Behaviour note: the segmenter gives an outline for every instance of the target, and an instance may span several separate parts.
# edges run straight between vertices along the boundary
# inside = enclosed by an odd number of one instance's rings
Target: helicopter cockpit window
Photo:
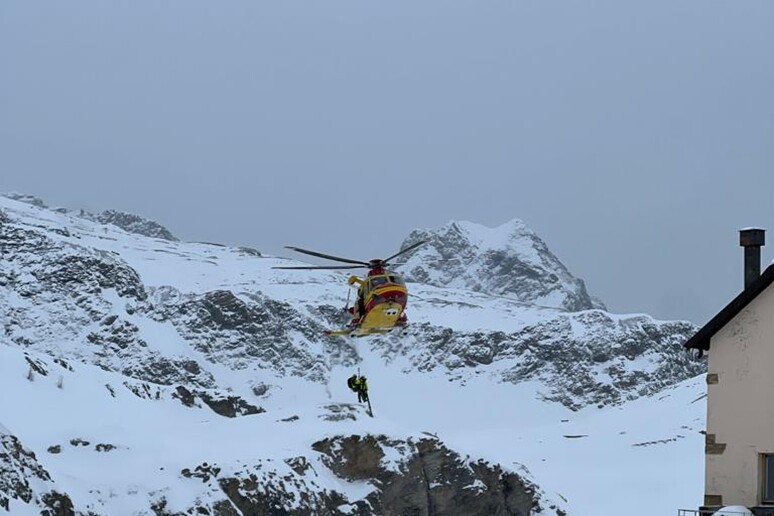
[[[370,286],[372,289],[377,288],[388,283],[388,279],[384,277],[373,277],[370,282]]]
[[[389,281],[396,284],[400,285],[404,285],[405,284],[403,278],[400,276],[389,276]]]

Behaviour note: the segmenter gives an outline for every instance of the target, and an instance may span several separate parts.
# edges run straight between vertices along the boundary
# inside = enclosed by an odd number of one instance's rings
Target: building
[[[705,482],[704,509],[715,509],[723,506],[740,505],[751,508],[755,514],[774,514],[774,264],[760,274],[760,251],[765,242],[765,231],[761,229],[740,230],[740,243],[745,249],[745,289],[692,337],[684,346],[708,354],[706,443],[705,448]]]

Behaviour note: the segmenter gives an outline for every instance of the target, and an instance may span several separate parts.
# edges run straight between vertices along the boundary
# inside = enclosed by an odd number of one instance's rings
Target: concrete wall
[[[742,505],[750,507],[761,504],[761,453],[774,453],[774,283],[762,293],[712,338],[708,355],[708,398],[705,482],[705,505]]]

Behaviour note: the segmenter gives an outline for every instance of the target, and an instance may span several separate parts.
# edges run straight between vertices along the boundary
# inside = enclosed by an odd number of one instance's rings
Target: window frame
[[[759,453],[760,460],[759,477],[760,501],[761,505],[774,505],[774,453],[770,452],[766,453]],[[767,487],[771,487],[770,492],[767,493]],[[766,485],[770,483],[770,486]]]
[[[375,276],[369,278],[369,290],[373,290],[389,284],[390,282],[388,277],[383,275]],[[379,279],[380,283],[376,285],[374,284],[376,279]]]
[[[388,278],[391,282],[391,283],[402,286],[405,286],[405,280],[398,274],[392,274],[388,276]]]

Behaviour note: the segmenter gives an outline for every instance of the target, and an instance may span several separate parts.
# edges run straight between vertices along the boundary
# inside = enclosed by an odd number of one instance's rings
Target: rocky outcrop
[[[79,294],[100,294],[104,289],[113,288],[119,296],[130,297],[140,301],[146,297],[145,291],[137,273],[125,263],[106,253],[98,253],[94,256],[89,256],[66,254],[59,256],[54,264],[49,261],[46,266],[33,269],[31,273],[38,281],[38,285],[42,288],[54,288],[62,292],[77,290]],[[71,283],[76,285],[71,289]]]
[[[233,418],[239,416],[251,415],[265,413],[264,409],[251,404],[247,402],[239,396],[214,394],[204,391],[190,391],[181,385],[172,393],[172,397],[180,400],[182,404],[189,407],[200,406],[199,400],[217,414],[226,417]]]
[[[7,434],[0,436],[0,506],[8,512],[10,500],[18,500],[25,503],[30,503],[33,498],[33,492],[30,486],[28,477],[33,477],[45,481],[50,481],[50,476],[37,462],[34,454],[24,449],[15,437]]]
[[[341,339],[324,336],[325,327],[289,304],[273,300],[257,292],[236,294],[227,290],[212,291],[200,296],[180,295],[167,288],[155,291],[149,315],[159,321],[171,321],[190,345],[214,362],[227,364],[234,369],[243,369],[253,364],[283,374],[291,374],[322,382],[327,381],[328,372],[334,364],[352,365],[357,362],[358,356],[351,344]],[[316,348],[322,352],[312,352]]]
[[[574,410],[590,405],[602,406],[616,404],[648,395],[705,372],[706,363],[696,360],[681,344],[697,330],[688,322],[659,322],[647,316],[615,316],[595,310],[558,316],[511,333],[498,331],[462,332],[426,324],[413,324],[400,338],[378,337],[373,339],[373,347],[381,350],[384,357],[407,357],[415,369],[422,371],[445,369],[451,378],[464,383],[474,369],[485,366],[487,373],[503,381],[514,383],[537,380],[545,386],[541,393],[544,399],[560,403]]]
[[[75,299],[86,294],[97,295],[108,289],[114,289],[119,295],[132,298],[139,301],[147,296],[137,273],[122,260],[113,254],[97,250],[59,243],[48,237],[42,232],[29,230],[8,224],[2,224],[0,228],[0,237],[3,241],[3,267],[0,273],[0,280],[4,286],[18,290],[23,297],[29,297],[46,293],[53,295],[68,295]]]
[[[56,492],[57,491],[53,491],[42,494],[41,498],[41,503],[42,509],[40,513],[43,516],[75,516],[76,514],[73,504],[68,495]]]
[[[403,242],[402,249],[422,240],[429,242],[403,257],[404,265],[397,268],[413,281],[439,286],[466,289],[485,293],[510,297],[526,303],[561,308],[571,311],[577,311],[595,308],[604,309],[604,305],[589,295],[583,281],[573,276],[540,238],[520,220],[513,220],[497,228],[489,228],[469,222],[451,222],[437,230],[414,230]]]
[[[219,501],[210,508],[214,514],[229,514],[235,507],[241,514],[310,516],[319,514],[336,515],[353,514],[361,516],[381,515],[454,516],[482,515],[527,516],[538,514],[564,515],[563,509],[544,502],[544,495],[532,482],[516,473],[507,471],[500,466],[462,457],[434,438],[404,439],[391,439],[385,436],[353,435],[327,438],[311,445],[318,457],[289,457],[281,464],[256,463],[228,471],[216,465],[204,463],[180,472],[183,477],[221,489],[227,499]],[[359,495],[347,491],[347,483],[358,486]],[[327,470],[340,480],[332,483],[324,481],[328,474]],[[371,489],[363,489],[363,484],[369,485]]]
[[[199,502],[198,507],[193,507],[187,512],[196,511],[200,514],[210,514],[222,516],[242,515],[311,516],[320,514],[335,515],[346,514],[337,508],[347,503],[345,498],[334,490],[327,489],[318,482],[318,474],[304,457],[295,457],[279,463],[263,460],[228,468],[222,468],[218,465],[203,463],[191,468],[186,468],[181,471],[181,476],[197,483],[204,484],[208,492],[220,492],[221,496],[207,503]]]
[[[50,474],[38,463],[35,454],[23,447],[19,440],[0,426],[0,508],[11,513],[21,504],[35,505],[41,510],[41,514],[49,516],[69,516],[75,514],[72,503],[68,496],[55,492]],[[47,489],[41,491],[41,486]]]
[[[544,511],[536,487],[515,473],[504,471],[501,467],[483,462],[464,459],[434,438],[414,440],[393,440],[383,436],[355,436],[329,438],[313,444],[312,448],[323,454],[322,462],[340,478],[350,481],[365,481],[374,485],[375,490],[357,505],[360,514],[406,515],[462,515],[481,514],[525,516]]]
[[[22,194],[17,192],[3,193],[2,196],[16,201],[21,202],[35,206],[41,208],[47,208],[46,204],[39,198],[32,195],[26,194]]]
[[[180,240],[172,234],[167,228],[156,222],[134,214],[112,210],[107,210],[96,216],[96,220],[104,224],[112,224],[128,232],[137,234],[153,238],[157,238],[172,241]]]
[[[105,224],[110,224],[120,228],[127,232],[171,241],[180,241],[167,228],[157,222],[135,214],[113,210],[107,210],[97,215],[81,209],[74,212],[65,208],[57,208],[52,210],[64,214],[71,213],[85,219]],[[13,192],[0,194],[4,197],[44,209],[48,208],[44,201],[32,195]]]
[[[129,301],[142,301],[147,294],[136,272],[113,254],[58,242],[41,232],[28,230],[13,224],[2,224],[0,228],[0,237],[3,241],[3,252],[0,256],[0,287],[4,288],[0,301],[6,315],[5,337],[21,345],[79,338],[84,327],[104,319],[113,307],[102,297],[105,291],[112,290]],[[16,302],[8,303],[11,295],[16,297]]]
[[[119,371],[129,377],[167,385],[185,383],[207,388],[214,387],[213,377],[194,360],[164,356],[158,349],[151,349],[129,317],[146,304],[147,292],[137,272],[114,254],[54,240],[41,231],[31,231],[13,224],[2,224],[0,230],[4,253],[0,257],[0,285],[3,289],[0,302],[4,315],[4,335],[9,341],[60,356],[64,352],[108,370]],[[108,299],[108,290],[125,303],[117,306]],[[11,294],[21,301],[9,303]]]

